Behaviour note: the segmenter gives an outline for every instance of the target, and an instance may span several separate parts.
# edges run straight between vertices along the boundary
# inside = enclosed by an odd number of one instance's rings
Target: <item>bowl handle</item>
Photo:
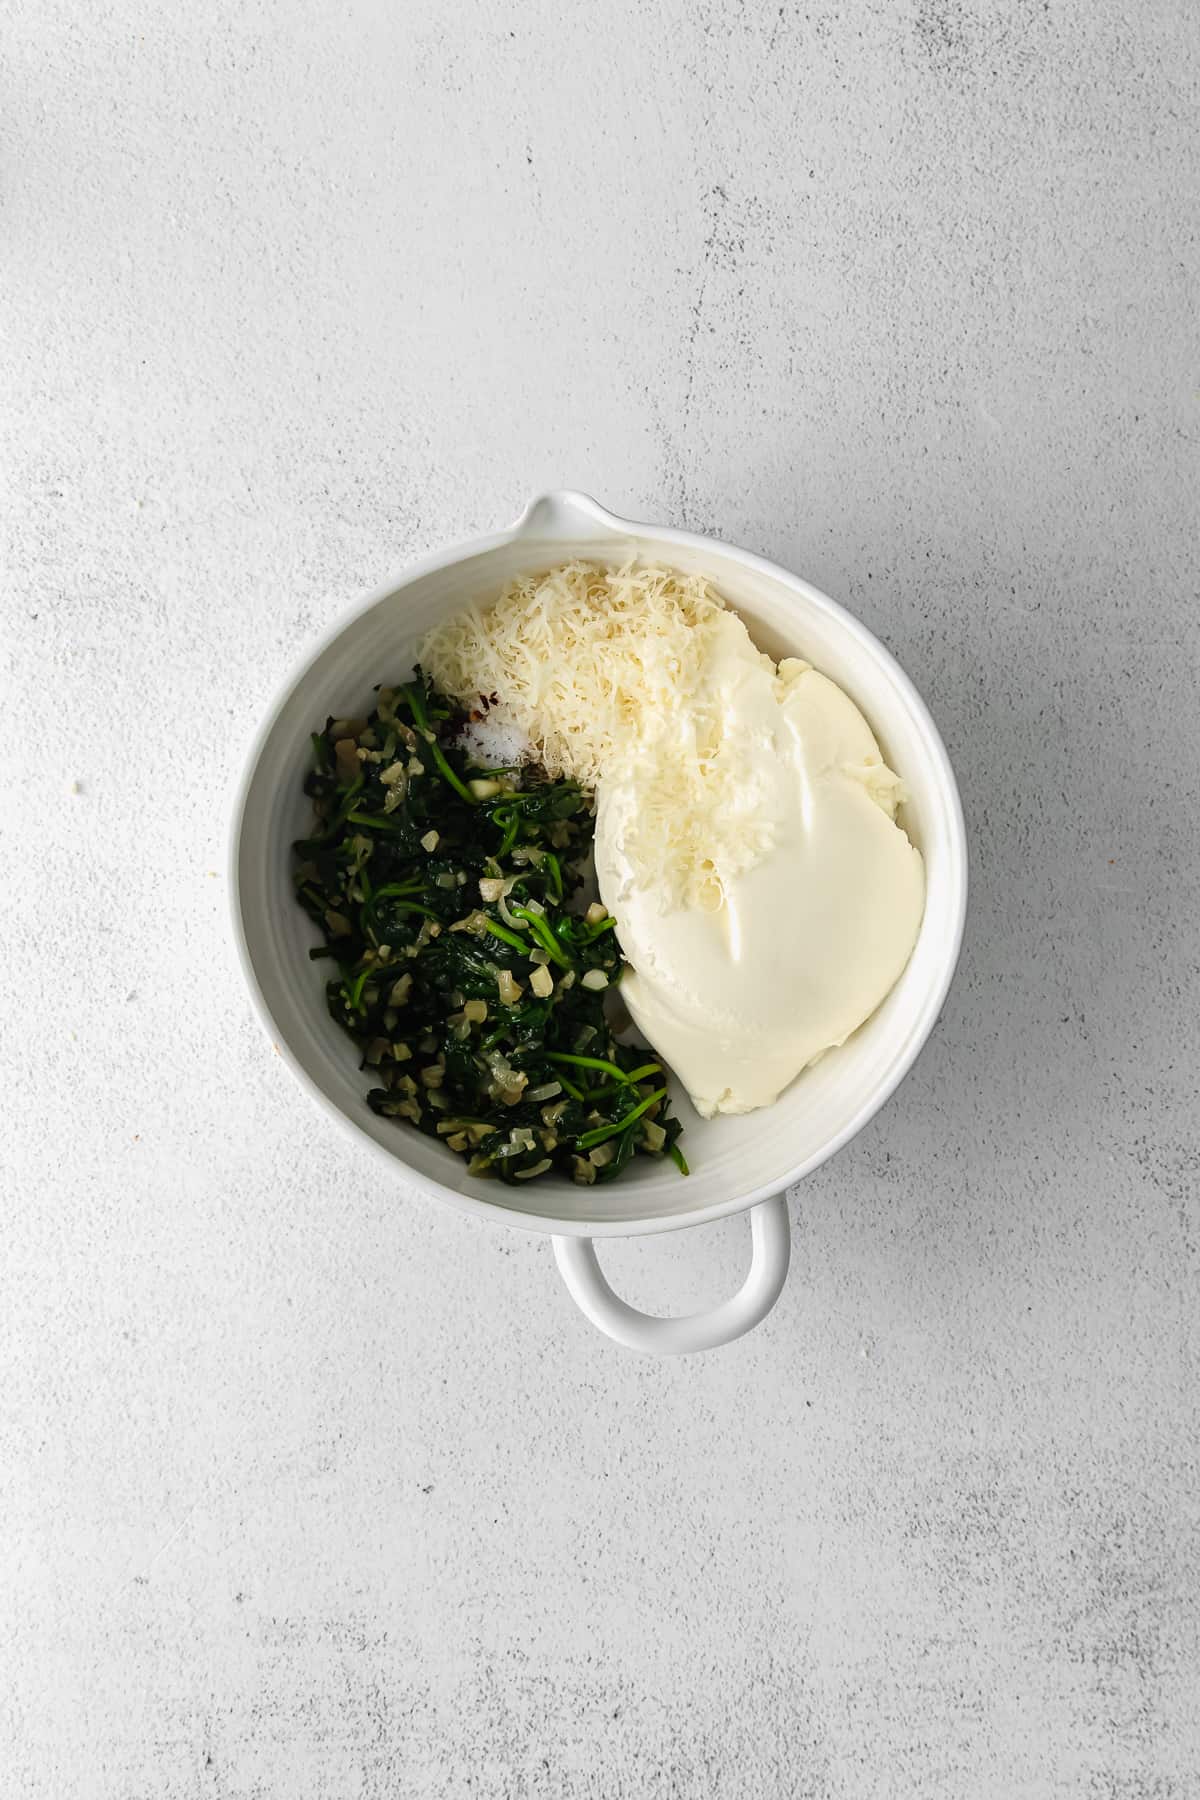
[[[790,1256],[790,1232],[786,1196],[779,1195],[754,1207],[750,1213],[752,1248],[750,1268],[740,1290],[712,1310],[669,1319],[641,1313],[616,1296],[601,1272],[592,1239],[556,1235],[552,1241],[559,1270],[577,1305],[598,1329],[628,1348],[653,1354],[676,1354],[708,1350],[734,1340],[760,1323],[777,1301],[787,1275]]]

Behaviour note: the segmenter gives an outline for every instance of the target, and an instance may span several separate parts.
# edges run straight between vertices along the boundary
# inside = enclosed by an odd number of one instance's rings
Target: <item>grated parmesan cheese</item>
[[[674,709],[697,685],[702,649],[697,630],[725,606],[704,578],[631,563],[615,571],[577,561],[509,585],[494,603],[469,608],[433,630],[421,645],[419,661],[438,686],[467,706],[481,693],[499,695],[504,722],[526,739],[534,757],[552,777],[569,776],[591,790],[618,754],[643,735],[648,722]]]

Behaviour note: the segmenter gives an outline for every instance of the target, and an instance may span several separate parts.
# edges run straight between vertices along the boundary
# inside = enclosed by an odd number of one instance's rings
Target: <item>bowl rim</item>
[[[705,534],[618,517],[576,490],[553,490],[538,494],[508,528],[430,552],[352,601],[294,660],[266,708],[234,778],[227,848],[228,890],[233,940],[253,1009],[281,1058],[310,1097],[355,1142],[366,1147],[415,1191],[443,1201],[464,1214],[542,1235],[599,1238],[637,1237],[690,1228],[737,1214],[786,1191],[835,1156],[881,1110],[910,1071],[935,1026],[958,964],[965,927],[968,887],[968,857],[964,817],[957,782],[943,739],[918,689],[888,649],[851,612],[802,577],[755,552]],[[635,1220],[578,1220],[523,1213],[447,1186],[409,1164],[402,1152],[379,1143],[325,1092],[292,1051],[286,1031],[274,1015],[262,989],[249,946],[243,913],[239,866],[246,811],[258,765],[279,716],[311,666],[360,617],[425,576],[527,537],[536,539],[540,518],[565,513],[573,520],[594,524],[598,536],[642,536],[660,545],[711,551],[794,589],[874,657],[903,696],[925,738],[948,809],[947,880],[951,883],[952,929],[944,940],[938,978],[925,990],[901,1048],[886,1075],[834,1136],[778,1179],[683,1212]]]

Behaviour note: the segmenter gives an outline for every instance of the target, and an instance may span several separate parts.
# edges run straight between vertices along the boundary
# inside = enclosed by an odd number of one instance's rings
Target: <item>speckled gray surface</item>
[[[1200,1793],[1198,1011],[1197,152],[1200,26],[1189,2],[772,4],[245,5],[192,8],[7,0],[4,479],[5,1047],[0,1753],[5,1794],[151,1800],[415,1796],[1185,1800]],[[408,1196],[318,1118],[254,1026],[226,943],[225,794],[249,730],[287,665],[353,595],[425,549],[507,520],[539,486],[561,485],[763,549],[848,602],[924,686],[961,774],[973,850],[974,900],[962,970],[938,1033],[900,1094],[855,1144],[794,1195],[795,1272],[766,1326],[720,1354],[660,1364],[612,1349],[572,1311],[542,1240],[473,1224]],[[680,1308],[729,1291],[745,1257],[745,1223],[609,1249],[605,1265],[635,1302]]]

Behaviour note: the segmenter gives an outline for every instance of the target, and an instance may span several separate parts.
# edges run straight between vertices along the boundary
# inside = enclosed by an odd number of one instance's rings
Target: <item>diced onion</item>
[[[520,984],[516,982],[509,970],[505,969],[499,969],[496,976],[499,999],[503,1005],[515,1005],[521,998],[523,990]]]

